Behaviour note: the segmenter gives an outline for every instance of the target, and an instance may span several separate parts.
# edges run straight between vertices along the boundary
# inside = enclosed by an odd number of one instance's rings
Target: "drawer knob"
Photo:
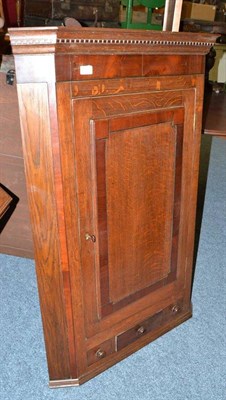
[[[144,326],[140,326],[137,330],[137,334],[140,335],[142,335],[145,331],[145,330]]]
[[[88,241],[96,242],[96,238],[95,235],[94,235],[87,233],[85,235],[85,240]]]
[[[174,305],[172,308],[172,312],[176,314],[177,313],[178,313],[180,309],[178,305]]]
[[[98,349],[96,353],[96,357],[99,359],[104,358],[106,356],[106,352],[104,350],[100,349]]]

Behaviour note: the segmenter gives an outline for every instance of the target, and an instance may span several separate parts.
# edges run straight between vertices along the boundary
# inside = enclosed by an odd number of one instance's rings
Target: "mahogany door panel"
[[[110,134],[109,140],[99,140],[96,144],[97,172],[97,202],[98,212],[102,207],[103,195],[105,199],[105,205],[106,213],[100,212],[99,222],[99,245],[100,257],[104,255],[103,267],[108,258],[109,278],[109,297],[110,303],[114,304],[142,289],[153,284],[167,276],[170,270],[172,215],[174,191],[175,130],[169,123],[161,125],[159,133],[157,125],[126,130]],[[104,182],[105,190],[101,190]],[[103,167],[107,170],[102,173]]]
[[[174,170],[176,147],[176,130],[169,122],[168,124],[154,125],[110,133],[108,140],[96,140],[97,197],[100,270],[105,280],[102,302],[103,306],[109,303],[116,305],[120,301],[129,296],[137,297],[136,292],[153,285],[170,274],[171,237],[173,213],[174,191]],[[109,292],[108,299],[103,298],[106,294],[106,280],[107,274],[109,281]]]
[[[186,111],[183,106],[183,95],[181,91],[160,93],[142,93],[138,95],[117,96],[113,99],[107,97],[96,99],[73,100],[76,164],[80,166],[77,171],[78,199],[80,222],[82,271],[84,289],[90,295],[83,298],[86,308],[86,332],[89,337],[122,320],[122,315],[125,319],[144,308],[143,299],[153,299],[153,292],[157,293],[158,301],[164,298],[166,289],[176,296],[182,295],[178,289],[183,286],[183,275],[177,270],[185,267],[177,264],[179,236],[184,132],[183,127]],[[82,111],[84,116],[82,126],[77,117]],[[193,119],[190,115],[190,127],[192,130]],[[181,282],[176,278],[181,275]]]

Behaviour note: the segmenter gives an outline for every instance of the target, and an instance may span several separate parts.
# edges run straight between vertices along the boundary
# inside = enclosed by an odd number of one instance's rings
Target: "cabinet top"
[[[32,54],[55,53],[72,53],[88,54],[92,53],[99,54],[163,54],[167,53],[176,54],[207,54],[216,41],[217,35],[202,33],[167,32],[121,29],[96,28],[59,27],[40,27],[36,28],[9,28],[10,38],[14,54]]]

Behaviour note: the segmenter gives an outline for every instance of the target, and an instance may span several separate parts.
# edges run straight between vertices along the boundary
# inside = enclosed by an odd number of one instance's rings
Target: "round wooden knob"
[[[174,313],[178,313],[178,312],[180,309],[178,305],[174,305],[172,309],[173,314]]]
[[[106,356],[106,352],[104,350],[100,349],[98,349],[96,353],[96,357],[99,359],[104,358]]]
[[[145,330],[144,326],[140,326],[137,330],[137,334],[140,335],[142,335],[145,331]]]

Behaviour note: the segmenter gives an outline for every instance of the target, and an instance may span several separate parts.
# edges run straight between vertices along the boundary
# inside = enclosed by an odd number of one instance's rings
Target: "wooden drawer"
[[[183,303],[181,299],[166,308],[158,312],[158,313],[143,321],[139,324],[117,336],[117,341],[116,339],[117,347],[117,351],[118,351],[125,347],[158,328],[168,321],[179,316],[183,310]]]
[[[99,345],[88,351],[87,356],[87,364],[90,365],[95,363],[115,352],[115,337],[104,342]]]

